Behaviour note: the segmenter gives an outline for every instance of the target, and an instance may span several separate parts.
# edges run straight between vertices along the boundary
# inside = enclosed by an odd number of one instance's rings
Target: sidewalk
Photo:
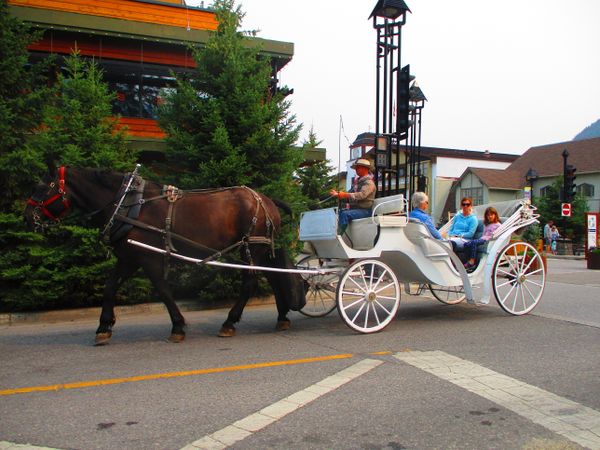
[[[548,269],[547,282],[552,282],[593,286],[600,286],[600,270],[588,270],[583,256],[547,255],[547,263]],[[97,321],[100,316],[101,307],[38,312],[0,314],[0,327],[23,324],[67,322],[78,321]],[[144,314],[167,314],[165,306],[161,303],[147,303],[138,305],[116,306],[115,311],[117,317]],[[206,302],[186,300],[176,301],[182,312],[228,308],[232,306],[233,302]],[[248,302],[249,306],[261,305],[274,303],[274,297],[253,298]]]
[[[86,308],[50,311],[36,312],[10,313],[0,314],[0,327],[22,324],[68,322],[79,321],[96,321],[100,318],[101,308],[99,307]],[[163,303],[156,303],[147,303],[134,305],[116,306],[115,310],[116,318],[131,315],[168,313]],[[206,302],[186,300],[176,302],[182,312],[228,308],[233,307],[233,302],[224,301],[220,302]],[[274,300],[273,296],[251,298],[246,305],[253,306],[267,304],[274,304]]]

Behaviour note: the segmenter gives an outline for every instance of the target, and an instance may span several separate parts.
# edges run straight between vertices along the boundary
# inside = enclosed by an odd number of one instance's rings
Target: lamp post
[[[529,169],[525,176],[526,183],[529,188],[530,192],[530,203],[533,203],[533,185],[534,181],[538,179],[538,175],[534,168],[530,168]]]
[[[410,78],[409,67],[401,68],[401,29],[406,21],[406,13],[411,11],[403,0],[378,0],[376,5],[369,17],[373,19],[373,26],[377,33],[376,82],[376,107],[375,144],[376,160],[375,181],[379,188],[378,196],[392,195],[392,178],[395,178],[395,192],[399,192],[399,171],[398,156],[400,149],[400,142],[407,138],[409,125],[409,96]],[[395,150],[397,157],[396,169],[392,169],[392,156]]]

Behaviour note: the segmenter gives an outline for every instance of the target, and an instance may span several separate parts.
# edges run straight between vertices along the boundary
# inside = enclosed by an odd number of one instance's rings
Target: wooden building
[[[132,145],[141,152],[142,159],[158,158],[163,153],[165,133],[159,128],[156,119],[157,108],[173,81],[172,72],[181,73],[192,70],[196,66],[188,46],[201,46],[207,42],[210,32],[218,28],[215,12],[208,8],[187,6],[183,0],[8,0],[10,13],[29,24],[44,31],[42,40],[30,46],[31,61],[36,61],[50,54],[69,55],[76,47],[82,56],[92,58],[99,64],[110,87],[117,95],[113,105],[113,112],[121,117],[120,123],[127,126]],[[279,72],[293,57],[293,43],[253,38],[272,62],[274,83]]]

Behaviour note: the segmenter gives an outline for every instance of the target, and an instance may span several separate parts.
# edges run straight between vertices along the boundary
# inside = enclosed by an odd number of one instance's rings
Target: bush
[[[5,312],[73,308],[95,306],[101,305],[103,291],[107,275],[113,268],[115,261],[114,257],[107,257],[109,249],[100,242],[98,230],[85,228],[78,226],[62,226],[48,229],[45,235],[25,231],[22,217],[12,214],[0,214],[0,244],[4,251],[0,255],[0,311]],[[150,282],[145,279],[134,278],[125,283],[117,300],[121,303],[137,303],[147,301],[151,294]]]

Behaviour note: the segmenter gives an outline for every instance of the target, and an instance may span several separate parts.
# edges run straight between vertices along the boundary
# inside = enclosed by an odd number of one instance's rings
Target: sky
[[[570,140],[583,129],[600,118],[600,0],[405,0],[411,11],[402,30],[402,65],[410,64],[411,70],[428,100],[422,113],[422,145],[448,148],[521,154],[531,147]],[[311,126],[327,151],[327,157],[337,170],[341,154],[341,171],[349,157],[349,146],[358,134],[375,129],[376,65],[376,33],[368,17],[377,2],[373,0],[236,0],[245,14],[242,30],[259,30],[258,37],[294,43],[294,57],[280,73],[281,84],[294,89],[291,110],[303,126],[299,145],[305,140]],[[200,1],[188,0],[189,5],[198,5]]]

